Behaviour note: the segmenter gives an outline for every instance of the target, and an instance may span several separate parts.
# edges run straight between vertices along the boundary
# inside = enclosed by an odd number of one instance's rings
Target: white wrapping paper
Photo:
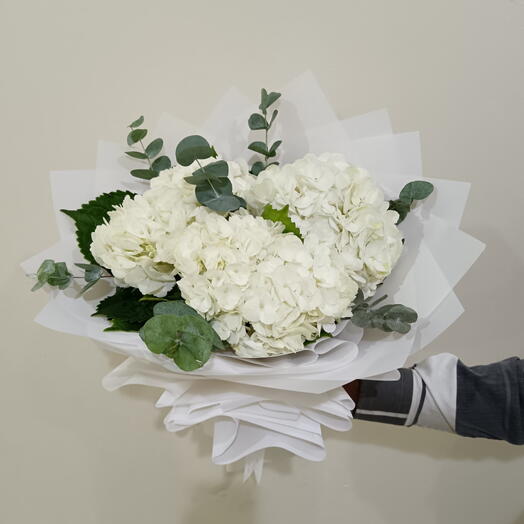
[[[176,432],[209,420],[214,421],[213,462],[224,465],[245,459],[244,479],[253,474],[260,481],[265,448],[279,447],[309,460],[321,461],[326,453],[322,427],[343,431],[351,429],[351,411],[355,404],[340,386],[353,380],[372,376],[378,379],[393,380],[409,355],[430,343],[460,316],[464,309],[452,290],[482,251],[483,244],[459,229],[469,189],[468,183],[431,179],[437,190],[400,224],[406,239],[404,252],[397,266],[379,292],[389,294],[389,301],[402,303],[417,310],[420,319],[407,336],[371,332],[362,338],[362,330],[345,321],[336,326],[334,338],[318,341],[299,354],[263,359],[243,359],[230,355],[215,354],[204,367],[193,372],[181,372],[169,358],[149,352],[136,333],[103,332],[108,323],[104,319],[90,316],[99,300],[111,292],[108,282],[78,300],[74,288],[63,292],[51,291],[49,302],[35,319],[39,323],[54,330],[90,337],[127,358],[104,378],[103,384],[110,391],[129,384],[142,384],[158,388],[162,391],[156,407],[169,409],[165,419],[166,430]],[[387,111],[381,110],[339,121],[312,73],[305,73],[281,89],[283,94],[275,136],[283,139],[281,162],[291,161],[309,152],[337,152],[345,154],[348,160],[368,169],[381,185],[388,197],[396,197],[405,183],[423,178],[419,133],[394,134]],[[124,146],[101,141],[98,146],[96,170],[51,172],[52,195],[60,241],[22,264],[25,273],[34,273],[44,258],[63,260],[70,264],[83,261],[75,243],[73,222],[59,211],[63,208],[74,209],[103,192],[121,189],[144,192],[148,184],[129,176],[132,161],[123,157]],[[171,154],[179,140],[188,134],[203,133],[225,158],[249,158],[247,118],[257,105],[233,87],[222,98],[204,125],[198,128],[167,115],[162,115],[153,132],[164,138],[167,154]]]

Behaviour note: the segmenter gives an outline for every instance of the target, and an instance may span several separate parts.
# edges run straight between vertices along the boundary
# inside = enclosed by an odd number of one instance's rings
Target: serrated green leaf
[[[143,179],[146,180],[150,180],[158,176],[159,172],[155,170],[151,169],[135,169],[130,171],[131,175],[137,178]]]
[[[169,169],[173,166],[172,165],[170,158],[167,156],[163,155],[155,159],[152,164],[152,169],[158,172],[160,172],[164,170]]]
[[[147,157],[151,159],[158,155],[158,153],[162,150],[163,146],[163,140],[160,138],[158,138],[154,140],[145,148],[145,152],[147,156]]]
[[[130,147],[131,146],[143,139],[147,134],[148,131],[145,129],[134,129],[128,134],[127,139],[127,143]]]
[[[260,141],[256,141],[249,144],[248,149],[265,156],[268,157],[270,156],[270,152],[267,149],[267,147],[265,143]]]
[[[140,116],[139,118],[132,122],[129,126],[131,128],[136,128],[140,126],[144,121],[144,116]]]
[[[127,151],[125,154],[133,158],[140,159],[146,159],[148,158],[146,154],[138,151]]]
[[[252,130],[262,130],[267,128],[268,127],[268,123],[266,121],[265,117],[262,115],[257,113],[253,113],[249,118],[248,123],[249,128]]]
[[[87,203],[82,205],[78,210],[60,210],[75,221],[77,242],[82,255],[91,263],[96,264],[96,262],[90,251],[90,247],[92,240],[91,236],[97,226],[101,224],[109,218],[109,212],[122,203],[126,197],[134,198],[135,194],[127,191],[117,191],[109,193],[105,193]]]
[[[126,322],[128,327],[125,331],[138,331],[147,320],[153,316],[154,302],[143,301],[139,300],[144,297],[136,288],[125,288],[117,287],[114,294],[106,298],[99,303],[93,316],[105,316],[111,321]]]
[[[198,135],[191,135],[181,140],[177,146],[176,151],[176,158],[178,163],[183,166],[190,166],[195,160],[199,160],[217,156],[216,152],[206,139]]]
[[[399,195],[399,199],[404,202],[409,202],[410,204],[415,200],[421,200],[426,198],[433,192],[434,186],[430,182],[424,181],[412,181],[405,185],[401,191]]]
[[[267,220],[275,222],[279,222],[283,224],[285,233],[292,233],[302,240],[303,240],[302,236],[299,229],[289,216],[289,205],[284,206],[281,210],[274,209],[269,203],[264,208],[262,213],[262,217]]]
[[[260,161],[256,161],[252,166],[250,170],[250,173],[256,176],[258,176],[265,168],[264,163]]]

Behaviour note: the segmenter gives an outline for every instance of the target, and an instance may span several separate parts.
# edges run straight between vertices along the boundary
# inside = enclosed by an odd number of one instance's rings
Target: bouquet
[[[466,184],[420,178],[416,135],[392,135],[385,111],[338,122],[311,74],[305,74],[284,89],[283,94],[262,89],[258,110],[232,89],[200,132],[165,115],[152,135],[139,117],[128,126],[127,149],[101,143],[96,172],[52,173],[53,192],[62,239],[56,246],[22,265],[36,280],[33,290],[46,286],[54,297],[36,320],[52,328],[92,337],[128,357],[103,380],[110,391],[127,384],[146,384],[164,389],[157,406],[172,408],[164,421],[167,429],[175,432],[214,419],[213,461],[224,465],[245,458],[245,476],[260,478],[265,448],[278,446],[311,460],[321,460],[326,452],[320,428],[350,429],[353,401],[340,386],[359,377],[392,380],[410,353],[427,344],[462,313],[452,288],[482,251],[481,243],[457,229],[467,196]]]

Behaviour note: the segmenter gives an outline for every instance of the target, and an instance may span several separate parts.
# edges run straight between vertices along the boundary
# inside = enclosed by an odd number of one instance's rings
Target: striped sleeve
[[[354,413],[354,418],[371,421],[408,426],[414,425],[453,432],[466,437],[481,437],[502,440],[515,444],[524,444],[524,361],[516,357],[488,365],[468,367],[452,354],[440,354],[431,357],[409,369],[400,369],[400,379],[393,381],[361,380],[359,390],[359,396]]]

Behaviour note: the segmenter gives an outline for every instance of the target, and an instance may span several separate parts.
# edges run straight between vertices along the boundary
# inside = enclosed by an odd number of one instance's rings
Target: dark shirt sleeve
[[[468,367],[454,356],[449,354],[440,354],[429,358],[410,369],[400,369],[400,379],[395,381],[362,380],[354,414],[354,418],[399,425],[416,425],[454,432],[464,437],[480,437],[507,441],[513,444],[524,444],[524,360],[514,357],[492,364]]]
[[[514,357],[493,364],[468,367],[458,360],[457,367],[457,401],[455,430],[460,435],[470,437],[481,437],[508,441],[513,444],[524,444],[524,360]]]

